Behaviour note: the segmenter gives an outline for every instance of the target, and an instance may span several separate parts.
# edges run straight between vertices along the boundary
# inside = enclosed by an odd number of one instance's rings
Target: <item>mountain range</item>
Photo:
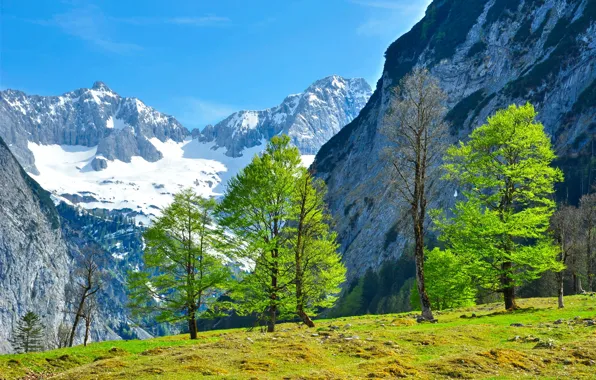
[[[566,181],[559,190],[573,203],[585,191],[584,178],[592,175],[593,142],[596,131],[596,0],[434,0],[427,8],[424,18],[387,48],[383,73],[372,93],[365,81],[334,76],[315,82],[302,93],[288,96],[280,105],[263,111],[240,111],[205,129],[189,131],[172,117],[161,113],[134,98],[121,97],[102,83],[54,97],[35,96],[12,90],[0,91],[0,135],[7,143],[0,147],[0,188],[3,198],[0,209],[0,301],[9,300],[10,304],[0,304],[0,330],[6,330],[32,304],[48,305],[46,318],[55,328],[62,303],[66,301],[61,292],[81,244],[99,244],[112,259],[109,264],[115,275],[103,302],[110,310],[103,332],[96,332],[95,339],[114,338],[117,321],[127,322],[123,302],[122,273],[140,260],[142,227],[128,219],[146,222],[171,200],[171,194],[185,186],[192,186],[202,195],[220,195],[225,189],[225,182],[264,147],[263,142],[280,133],[289,134],[313,172],[327,183],[327,204],[333,216],[349,281],[361,276],[369,269],[377,270],[386,260],[403,255],[410,241],[410,233],[404,221],[407,216],[395,203],[387,187],[389,169],[381,154],[388,142],[380,132],[391,93],[400,80],[415,67],[427,67],[446,91],[451,143],[463,139],[497,110],[513,103],[533,102],[559,156],[557,163],[565,171]],[[447,184],[431,203],[431,207],[450,205],[457,196],[456,188]],[[62,202],[57,210],[52,202]]]
[[[27,95],[20,91],[8,90],[0,92],[0,133],[20,163],[47,190],[89,209],[128,209],[144,222],[171,201],[171,195],[183,187],[191,186],[200,194],[206,196],[222,194],[226,181],[251,160],[254,154],[262,150],[265,142],[275,135],[287,133],[304,155],[305,163],[309,165],[319,148],[343,126],[356,117],[373,92],[364,79],[347,79],[337,76],[331,76],[314,82],[302,93],[288,96],[279,106],[259,111],[237,111],[215,125],[208,125],[202,130],[189,131],[173,117],[159,112],[135,98],[122,97],[101,82],[95,82],[91,88],[77,90],[58,96]]]

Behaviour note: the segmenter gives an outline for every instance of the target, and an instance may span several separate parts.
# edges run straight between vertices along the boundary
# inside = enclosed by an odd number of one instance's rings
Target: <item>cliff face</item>
[[[202,132],[200,139],[207,142],[215,141],[217,147],[225,147],[227,156],[238,157],[243,149],[253,147],[261,144],[262,140],[268,140],[277,134],[287,134],[304,155],[315,155],[320,147],[344,126],[354,119],[367,102],[372,92],[371,88],[365,80],[361,78],[348,79],[337,76],[331,76],[319,80],[310,85],[303,93],[290,95],[278,106],[260,111],[242,111],[236,112],[214,126],[207,126]]]
[[[66,302],[65,288],[69,280],[70,267],[72,263],[61,233],[59,217],[48,193],[26,174],[0,137],[0,353],[11,350],[8,340],[14,323],[29,310],[39,314],[48,329],[48,334],[52,334],[63,319]]]
[[[423,19],[387,49],[384,71],[371,98],[358,117],[321,148],[313,165],[313,170],[328,183],[328,202],[336,221],[343,253],[350,277],[359,276],[369,267],[377,268],[386,258],[400,255],[408,239],[409,229],[403,223],[406,216],[395,208],[387,192],[386,181],[389,171],[379,154],[387,142],[379,132],[390,90],[411,69],[418,66],[427,67],[439,80],[448,97],[448,120],[452,125],[453,142],[465,136],[498,109],[513,103],[533,102],[539,113],[539,119],[552,137],[559,155],[571,156],[587,147],[596,128],[596,0],[537,0],[533,1],[495,0],[436,0],[429,6]],[[446,204],[453,200],[454,189],[447,186],[435,204]]]
[[[12,90],[0,91],[0,134],[11,147],[13,152],[25,169],[29,172],[38,174],[33,155],[27,146],[28,142],[40,144],[79,145],[91,147],[98,146],[97,154],[110,160],[116,159],[130,163],[132,156],[140,156],[151,162],[161,159],[163,155],[147,139],[154,138],[164,141],[170,139],[181,142],[190,132],[171,116],[163,114],[148,106],[136,98],[121,97],[101,82],[95,82],[91,88],[85,88],[66,93],[60,96],[48,96],[28,95],[20,91]]]

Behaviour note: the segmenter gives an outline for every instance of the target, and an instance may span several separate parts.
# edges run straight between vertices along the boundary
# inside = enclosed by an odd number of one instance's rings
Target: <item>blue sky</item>
[[[381,72],[384,51],[389,44],[421,18],[429,0],[143,0],[1,0],[0,87],[19,89],[31,94],[56,95],[78,88],[91,86],[94,81],[101,80],[121,95],[137,97],[160,111],[172,114],[190,129],[218,121],[232,112],[241,109],[259,109],[277,105],[287,94],[300,92],[315,80],[333,74],[349,77],[364,77],[373,87]]]

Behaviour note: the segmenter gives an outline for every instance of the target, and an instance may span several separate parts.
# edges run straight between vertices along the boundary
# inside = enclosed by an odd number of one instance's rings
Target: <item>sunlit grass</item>
[[[586,319],[596,319],[596,295],[566,297],[567,308],[558,311],[555,298],[519,300],[521,311],[504,312],[501,304],[492,304],[438,313],[438,324],[418,324],[410,313],[319,320],[315,329],[309,329],[290,323],[277,325],[277,333],[248,332],[244,329],[201,332],[197,341],[191,341],[185,336],[166,337],[143,341],[120,341],[96,343],[87,346],[23,355],[0,355],[0,378],[8,379],[34,375],[54,376],[60,379],[194,379],[198,378],[257,379],[339,379],[412,377],[423,378],[487,378],[498,379],[528,377],[563,378],[596,378],[596,326],[588,326]],[[553,323],[561,318],[563,323]]]

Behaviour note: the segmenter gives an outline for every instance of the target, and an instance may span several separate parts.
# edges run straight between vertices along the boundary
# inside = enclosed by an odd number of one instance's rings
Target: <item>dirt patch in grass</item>
[[[511,367],[527,371],[538,370],[542,365],[539,360],[535,359],[520,351],[509,349],[494,349],[489,351],[476,354],[479,356],[490,360],[489,361],[495,364],[499,367]]]
[[[171,350],[171,347],[154,347],[156,348],[149,349],[142,352],[141,351],[141,355],[148,356],[154,356],[163,354]]]
[[[239,364],[239,368],[244,371],[257,372],[268,372],[276,368],[276,364],[274,362],[267,360],[242,360]]]
[[[186,371],[200,374],[204,376],[220,376],[225,375],[229,373],[228,371],[222,368],[211,366],[204,364],[194,364],[181,367]]]
[[[313,349],[304,344],[297,343],[293,343],[275,349],[271,354],[273,358],[298,363],[315,363],[319,362],[319,355],[313,351]]]
[[[127,366],[124,362],[117,358],[109,358],[111,359],[107,359],[99,361],[94,364],[94,367],[99,368],[108,369],[121,368]]]
[[[370,371],[367,375],[368,378],[397,378],[414,377],[419,374],[417,370],[410,366],[403,363],[396,359],[394,359],[389,361],[369,363],[363,363],[359,365],[359,368],[366,372]]]

